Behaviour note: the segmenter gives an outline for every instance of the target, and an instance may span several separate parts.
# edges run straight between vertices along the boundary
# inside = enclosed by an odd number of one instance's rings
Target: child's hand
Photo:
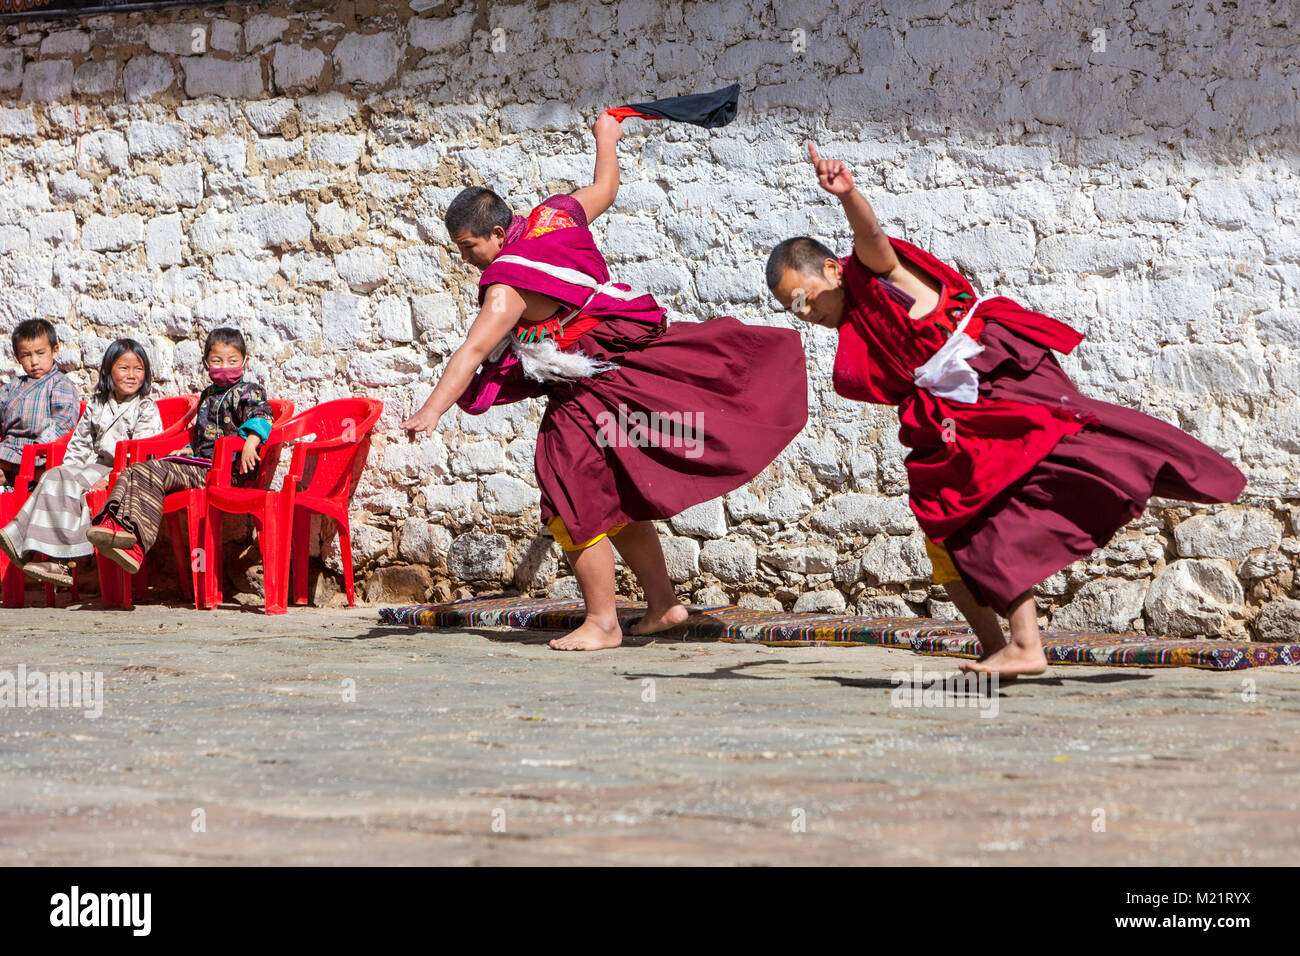
[[[827,192],[838,197],[846,195],[854,189],[854,185],[849,168],[840,160],[821,160],[812,141],[807,141],[809,154],[817,173],[819,185]]]
[[[174,454],[181,457],[193,457],[194,453],[194,450],[192,446],[188,444]]]
[[[109,485],[108,478],[102,478],[91,486],[91,491],[97,491],[106,490]]]
[[[249,435],[240,454],[240,474],[247,474],[256,468],[258,461],[257,449],[261,439],[256,435]]]

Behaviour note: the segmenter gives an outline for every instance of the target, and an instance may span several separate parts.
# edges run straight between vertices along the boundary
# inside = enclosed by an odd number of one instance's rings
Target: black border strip
[[[109,13],[126,13],[183,7],[225,6],[233,0],[156,0],[156,2],[137,2],[106,6],[97,6],[71,9],[43,8],[18,12],[0,13],[0,23],[14,21],[50,19],[64,19]],[[256,4],[239,2],[238,6],[252,6]]]

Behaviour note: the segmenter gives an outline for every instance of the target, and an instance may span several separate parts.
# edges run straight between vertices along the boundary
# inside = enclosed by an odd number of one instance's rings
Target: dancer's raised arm
[[[612,116],[603,112],[593,126],[592,130],[596,140],[596,154],[595,171],[592,184],[574,191],[571,195],[582,205],[589,224],[611,206],[618,192],[620,177],[619,163],[617,153],[617,143],[623,132],[621,124]]]
[[[467,389],[479,367],[520,319],[526,308],[525,299],[512,286],[496,283],[487,288],[483,306],[461,345],[453,354],[433,391],[419,411],[402,423],[400,427],[410,432],[412,441],[420,434],[436,432],[440,418]]]
[[[939,285],[937,281],[900,259],[867,200],[854,186],[848,166],[838,160],[825,160],[820,158],[813,143],[808,141],[808,151],[817,173],[819,185],[840,200],[853,231],[855,258],[876,275],[886,278],[898,288],[912,297],[911,315],[916,318],[929,314],[939,302]]]
[[[879,275],[887,275],[899,266],[899,260],[868,201],[856,190],[848,167],[840,160],[821,159],[813,143],[808,141],[807,146],[810,158],[815,168],[820,186],[841,201],[854,234],[854,249],[856,257],[870,270]]]

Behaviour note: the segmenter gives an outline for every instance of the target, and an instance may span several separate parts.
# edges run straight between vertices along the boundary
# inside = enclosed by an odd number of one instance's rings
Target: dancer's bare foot
[[[974,661],[963,661],[959,666],[963,673],[998,673],[1001,680],[1023,675],[1028,676],[1041,674],[1047,669],[1048,661],[1040,646],[1033,648],[1023,648],[1014,644],[1009,644],[997,651]]]
[[[977,659],[975,663],[981,663],[986,661],[994,655],[999,649],[992,651],[983,651]],[[999,673],[999,679],[1001,683],[1009,683],[1017,679],[1015,674],[1005,674]]]
[[[982,661],[993,655],[1009,645],[1008,636],[999,629],[996,634],[976,633],[981,651],[978,659]]]
[[[645,615],[630,625],[630,633],[636,636],[648,635],[674,627],[685,621],[689,615],[685,606],[680,603],[676,603],[663,609],[648,607]]]
[[[622,643],[622,632],[616,622],[612,627],[604,627],[589,619],[580,626],[562,637],[551,640],[548,645],[553,649],[569,651],[588,651],[614,648]]]

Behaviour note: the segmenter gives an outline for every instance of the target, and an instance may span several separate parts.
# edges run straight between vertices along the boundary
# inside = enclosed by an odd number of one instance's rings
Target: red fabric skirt
[[[1047,578],[1108,543],[1118,530],[1142,513],[1150,496],[1204,503],[1235,501],[1245,487],[1246,477],[1222,455],[1177,428],[1143,413],[1083,396],[1060,367],[1053,354],[998,323],[989,322],[980,340],[985,350],[969,362],[981,376],[980,395],[1051,405],[1063,403],[1096,419],[1076,434],[1064,436],[1033,470],[1005,490],[968,523],[943,541],[965,583],[979,601],[1005,616],[1012,601]]]
[[[548,405],[538,432],[535,461],[543,523],[559,515],[574,542],[586,542],[619,523],[666,518],[740,487],[771,463],[807,422],[806,361],[798,331],[747,325],[727,316],[703,322],[653,326],[628,319],[610,318],[584,334],[575,345],[594,359],[616,362],[620,369],[548,388]]]

